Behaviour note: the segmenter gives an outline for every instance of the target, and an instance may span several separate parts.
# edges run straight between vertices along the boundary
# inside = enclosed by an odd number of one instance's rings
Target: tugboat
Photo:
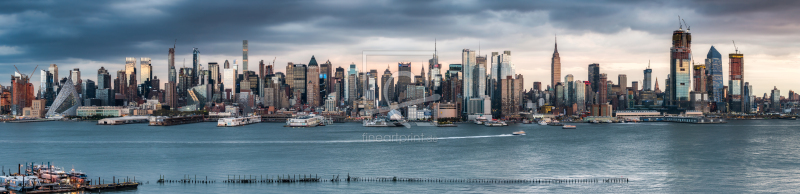
[[[523,131],[516,131],[518,132],[513,132],[512,135],[525,135],[527,134]]]

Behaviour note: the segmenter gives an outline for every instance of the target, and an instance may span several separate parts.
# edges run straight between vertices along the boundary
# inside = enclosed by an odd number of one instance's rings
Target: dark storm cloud
[[[426,39],[436,37],[440,39],[499,36],[490,29],[476,29],[467,27],[462,24],[485,22],[495,16],[491,13],[500,12],[522,13],[542,12],[547,15],[546,21],[536,22],[528,18],[498,18],[494,19],[525,23],[518,25],[542,25],[546,23],[565,30],[577,32],[614,33],[627,28],[649,32],[668,33],[678,25],[667,26],[640,19],[648,10],[675,9],[715,18],[733,17],[737,14],[768,13],[797,18],[797,1],[772,1],[765,3],[758,1],[531,1],[123,1],[2,1],[0,5],[0,70],[7,72],[12,64],[35,63],[39,61],[55,61],[74,58],[120,63],[125,56],[166,56],[167,48],[172,46],[174,39],[178,39],[179,54],[188,54],[192,47],[199,47],[205,54],[237,55],[242,39],[249,39],[252,47],[275,51],[289,49],[267,46],[272,44],[298,45],[333,44],[355,44],[370,36],[399,37]],[[696,22],[696,26],[717,22],[737,23],[730,20]],[[774,22],[798,22],[790,19],[782,19]]]

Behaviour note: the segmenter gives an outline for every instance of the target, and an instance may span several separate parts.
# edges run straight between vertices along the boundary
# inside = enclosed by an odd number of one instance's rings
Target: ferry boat
[[[486,121],[484,125],[490,127],[506,126],[505,122],[501,121],[493,120],[491,121]]]
[[[484,117],[479,117],[475,119],[474,123],[478,125],[482,125],[488,120]]]
[[[578,128],[574,125],[564,125],[563,124],[562,129],[575,129]]]
[[[320,125],[320,123],[324,122],[324,117],[311,114],[312,115],[301,116],[289,119],[287,119],[286,123],[286,127],[315,127],[319,125]]]
[[[255,123],[260,123],[261,121],[261,116],[257,115],[253,115],[253,116],[240,117],[236,117],[220,118],[218,121],[218,127],[225,127],[240,126]]]
[[[525,135],[527,134],[523,131],[516,131],[518,132],[513,132],[512,135]]]

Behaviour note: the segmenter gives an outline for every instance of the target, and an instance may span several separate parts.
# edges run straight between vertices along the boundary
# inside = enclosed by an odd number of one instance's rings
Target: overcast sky
[[[709,48],[713,45],[722,53],[726,84],[728,67],[727,53],[734,53],[733,39],[745,57],[745,80],[754,85],[755,95],[759,96],[777,86],[785,96],[790,89],[797,89],[800,72],[800,1],[572,1],[389,1],[371,0],[323,1],[208,1],[166,0],[104,1],[22,1],[8,0],[0,2],[0,73],[5,75],[0,84],[7,86],[15,64],[24,74],[29,74],[37,64],[40,70],[54,63],[59,66],[61,78],[66,76],[69,69],[80,68],[84,79],[96,80],[97,69],[102,65],[111,72],[124,69],[125,57],[151,57],[155,75],[166,81],[167,54],[177,38],[176,66],[182,66],[185,57],[190,67],[192,46],[201,50],[201,63],[242,60],[242,40],[249,40],[250,69],[256,68],[259,60],[271,61],[276,58],[276,69],[282,72],[288,62],[307,64],[313,54],[320,63],[330,59],[334,66],[347,67],[352,61],[361,67],[362,50],[433,50],[436,38],[441,64],[461,63],[461,49],[480,50],[481,55],[510,50],[517,73],[523,74],[528,89],[534,81],[549,83],[550,64],[556,33],[562,64],[562,75],[573,74],[576,80],[587,80],[587,64],[600,63],[602,73],[609,73],[609,80],[616,82],[617,74],[627,74],[628,81],[641,81],[649,59],[662,91],[669,68],[669,52],[671,32],[679,28],[678,15],[682,17],[691,28],[693,39],[692,47],[696,63],[703,63]],[[408,57],[407,59],[372,57],[367,67],[383,72],[389,63],[395,72],[397,61],[411,61],[413,70],[417,73],[430,56]],[[32,76],[38,90],[39,70]]]

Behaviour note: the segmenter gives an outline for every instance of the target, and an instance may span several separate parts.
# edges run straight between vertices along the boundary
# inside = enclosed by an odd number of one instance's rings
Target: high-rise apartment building
[[[243,53],[242,68],[242,72],[244,72],[248,71],[248,42],[247,40],[243,40]]]
[[[607,98],[608,94],[608,85],[606,84],[607,82],[607,74],[603,73],[604,74],[599,74],[599,80],[598,82],[602,84],[598,84],[599,86],[597,93],[599,94],[597,96],[598,100],[597,104],[604,104],[608,102]]]
[[[175,48],[173,47],[174,48],[169,48],[168,55],[168,82],[177,83],[177,71],[175,67]]]
[[[191,74],[191,85],[192,87],[198,84],[199,82],[198,78],[199,66],[199,56],[200,52],[198,48],[193,48],[193,61],[192,59],[193,64],[192,68],[193,72]]]

